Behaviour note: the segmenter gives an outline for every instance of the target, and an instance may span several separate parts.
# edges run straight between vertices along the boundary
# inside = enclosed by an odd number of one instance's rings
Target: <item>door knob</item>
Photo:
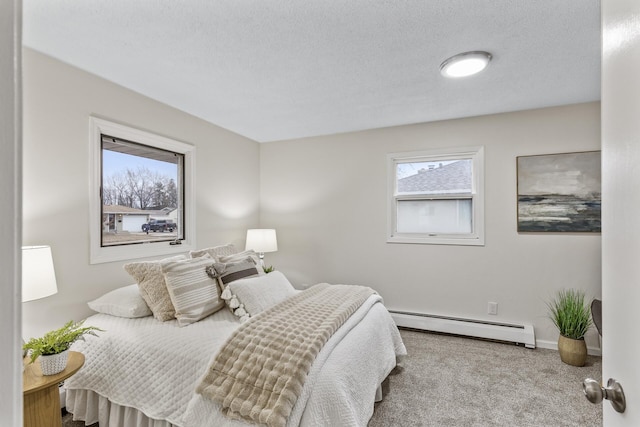
[[[621,413],[625,412],[626,406],[626,399],[621,385],[614,379],[610,378],[607,383],[607,387],[602,387],[599,382],[590,378],[588,378],[583,381],[583,391],[587,399],[592,403],[596,404],[602,402],[603,399],[609,400],[616,411]]]

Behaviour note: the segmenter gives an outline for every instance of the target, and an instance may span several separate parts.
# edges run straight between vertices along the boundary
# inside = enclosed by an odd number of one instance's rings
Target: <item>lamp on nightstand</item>
[[[22,302],[27,302],[47,297],[57,293],[57,285],[51,250],[50,246],[22,246]]]
[[[22,302],[26,302],[35,300],[50,296],[57,293],[57,285],[51,250],[50,246],[24,246],[22,249]]]
[[[249,229],[247,233],[245,250],[253,250],[259,254],[261,265],[264,269],[264,252],[274,252],[278,250],[277,244],[276,231],[275,229]]]

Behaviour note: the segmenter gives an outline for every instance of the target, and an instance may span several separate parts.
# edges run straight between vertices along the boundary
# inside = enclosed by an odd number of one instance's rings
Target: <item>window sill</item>
[[[484,246],[484,240],[478,237],[447,237],[441,236],[423,237],[401,236],[391,236],[387,238],[387,243],[404,244],[414,244],[437,245],[449,245],[472,246]]]
[[[151,244],[145,243],[124,246],[98,247],[92,249],[90,256],[90,264],[96,264],[119,261],[160,256],[170,256],[184,253],[195,249],[192,244],[188,244],[183,241],[178,245],[171,245],[168,241],[166,244],[156,243]]]

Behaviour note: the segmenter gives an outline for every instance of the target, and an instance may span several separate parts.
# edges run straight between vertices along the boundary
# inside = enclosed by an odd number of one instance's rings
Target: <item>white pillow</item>
[[[97,312],[119,317],[130,318],[144,317],[152,315],[152,312],[140,294],[138,284],[134,284],[113,290],[94,300],[87,303],[90,308]]]
[[[238,306],[243,308],[247,315],[239,316],[243,321],[248,319],[248,318],[268,309],[283,301],[289,297],[296,294],[296,291],[284,275],[278,271],[273,271],[271,273],[255,277],[237,280],[229,283],[228,288],[232,298],[237,298]]]

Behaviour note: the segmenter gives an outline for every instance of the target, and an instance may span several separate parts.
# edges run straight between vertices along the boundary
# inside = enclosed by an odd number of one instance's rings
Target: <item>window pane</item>
[[[397,194],[447,194],[472,193],[472,159],[464,159],[462,160],[451,160],[447,161],[398,163],[396,168],[397,190]]]
[[[102,134],[102,234],[101,247],[109,246],[173,240],[183,237],[182,190],[182,170],[185,155],[107,136]]]
[[[462,200],[399,200],[397,204],[397,231],[400,233],[426,233],[449,234],[472,233],[472,203],[471,199],[464,199]]]

